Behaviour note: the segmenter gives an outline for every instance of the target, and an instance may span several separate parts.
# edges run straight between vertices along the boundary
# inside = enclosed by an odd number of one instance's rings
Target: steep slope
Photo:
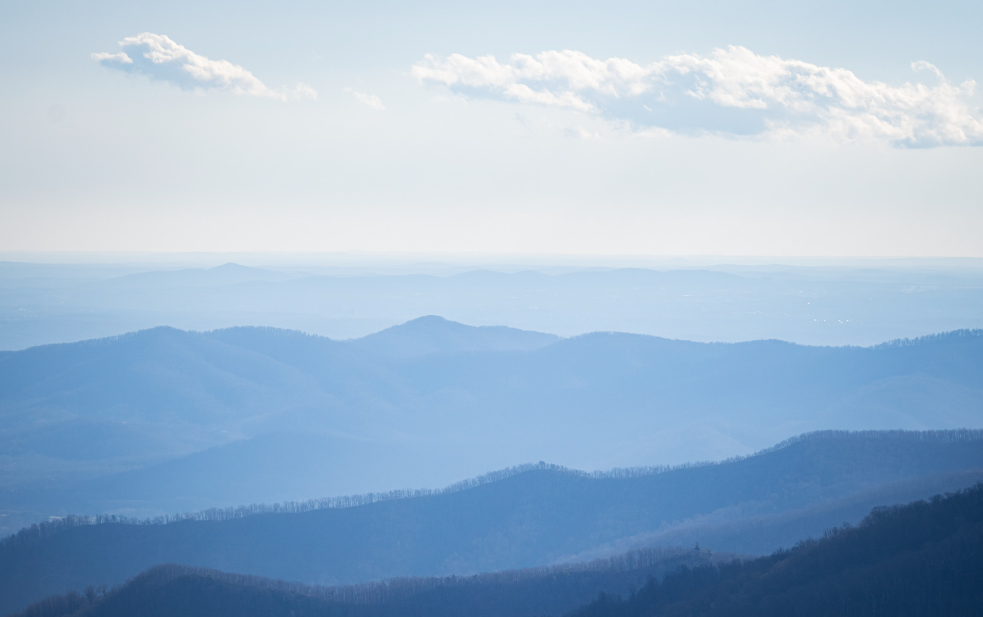
[[[726,509],[665,525],[659,531],[623,538],[565,558],[564,561],[579,562],[621,553],[631,549],[654,546],[691,546],[697,541],[701,546],[717,551],[751,555],[769,554],[784,547],[790,547],[803,538],[814,537],[829,527],[860,521],[872,509],[889,504],[900,504],[927,498],[935,494],[955,492],[983,481],[983,468],[966,471],[919,476],[885,484],[878,487],[776,512],[742,514],[738,509]]]
[[[355,507],[329,507],[292,513],[258,510],[253,515],[219,514],[165,524],[140,525],[109,523],[96,525],[39,527],[5,540],[0,550],[0,612],[14,610],[54,592],[120,582],[157,563],[177,563],[312,583],[335,584],[401,576],[464,574],[548,564],[632,536],[675,528],[674,544],[701,541],[699,522],[734,522],[812,508],[810,516],[798,518],[798,531],[815,534],[842,521],[842,500],[906,480],[921,482],[922,498],[937,492],[938,484],[926,476],[936,475],[950,487],[953,473],[983,469],[983,437],[975,432],[944,433],[829,433],[807,436],[744,460],[656,472],[596,476],[540,465],[503,474],[448,491],[397,499],[354,500]],[[718,547],[733,542],[718,530]],[[747,528],[735,523],[734,536],[745,534]],[[687,520],[696,533],[684,534]]]
[[[659,581],[652,581],[626,601],[606,596],[574,613],[574,617],[666,617],[704,615],[708,617],[851,616],[879,615],[933,617],[940,615],[977,615],[983,600],[983,484],[963,492],[903,506],[875,510],[858,527],[838,530],[818,541],[802,543],[794,549],[751,561],[683,569]]]

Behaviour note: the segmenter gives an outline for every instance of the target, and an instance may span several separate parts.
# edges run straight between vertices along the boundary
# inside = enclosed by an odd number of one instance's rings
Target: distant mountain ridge
[[[881,262],[872,270],[851,267],[721,266],[695,268],[682,262],[657,268],[589,269],[574,267],[509,273],[461,268],[396,268],[271,266],[239,278],[219,276],[229,265],[208,269],[161,270],[146,264],[134,273],[135,264],[89,265],[0,264],[0,349],[24,349],[44,343],[79,341],[169,324],[183,330],[206,331],[234,326],[261,325],[316,333],[340,340],[363,336],[422,315],[440,315],[463,323],[499,325],[569,336],[595,331],[635,332],[685,340],[726,341],[777,339],[815,345],[873,345],[889,339],[968,327],[983,327],[983,271],[976,265],[964,270],[934,262],[935,266]]]
[[[210,268],[196,268],[176,270],[159,270],[130,274],[103,282],[98,286],[105,287],[139,289],[143,288],[192,287],[203,287],[229,285],[253,282],[276,282],[288,280],[296,277],[286,273],[273,270],[244,266],[234,263],[228,263]]]
[[[363,336],[422,315],[440,315],[464,323],[499,325],[569,336],[595,331],[635,332],[685,340],[722,341],[777,339],[815,345],[872,345],[891,339],[965,327],[982,327],[983,270],[950,268],[937,261],[932,269],[881,261],[879,270],[847,267],[721,266],[694,269],[684,263],[666,264],[661,268],[588,269],[573,267],[509,273],[456,268],[382,269],[351,267],[326,268],[272,267],[236,279],[217,275],[231,267],[155,271],[147,264],[137,273],[133,264],[58,265],[2,263],[0,269],[0,349],[24,349],[41,344],[91,339],[168,324],[183,330],[207,331],[235,326],[260,325],[316,333],[340,340]]]
[[[758,450],[794,434],[823,429],[935,429],[983,427],[983,338],[978,331],[963,331],[869,348],[806,347],[777,341],[708,344],[615,333],[598,333],[566,339],[503,328],[472,328],[431,316],[357,341],[335,341],[294,331],[244,327],[201,333],[159,328],[107,339],[45,346],[0,354],[0,444],[6,458],[0,476],[0,533],[51,515],[109,512],[138,516],[233,505],[446,484],[524,460],[550,460],[570,467],[594,469],[721,459]],[[143,486],[161,486],[153,496]]]
[[[351,345],[366,351],[399,358],[412,358],[434,353],[506,351],[529,351],[541,348],[560,340],[556,335],[521,330],[500,326],[490,326],[474,327],[450,321],[438,316],[431,315],[418,318],[371,335],[349,341]]]

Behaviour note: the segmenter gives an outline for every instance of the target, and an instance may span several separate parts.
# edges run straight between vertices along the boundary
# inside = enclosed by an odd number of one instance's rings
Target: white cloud
[[[345,88],[344,91],[353,96],[361,103],[373,109],[380,111],[386,110],[379,96],[363,93],[350,88]]]
[[[131,58],[124,52],[119,52],[114,54],[102,52],[91,53],[91,57],[96,60],[101,62],[105,61],[116,62],[123,64],[132,64],[133,62]]]
[[[165,36],[151,33],[143,33],[136,36],[125,38],[118,44],[125,49],[132,48],[132,56],[123,51],[115,54],[102,52],[90,54],[104,66],[144,74],[152,78],[170,82],[187,89],[214,89],[227,91],[239,95],[259,96],[285,100],[317,97],[316,90],[305,84],[299,84],[293,89],[271,89],[242,66],[223,60],[213,60],[195,53]]]
[[[760,56],[743,47],[732,46],[704,56],[685,54],[670,56],[646,66],[623,59],[598,60],[576,51],[547,51],[533,56],[515,53],[508,63],[499,63],[492,55],[472,58],[457,54],[442,58],[428,55],[411,69],[420,82],[446,86],[456,93],[567,108],[647,127],[659,127],[679,132],[716,132],[749,135],[793,135],[820,134],[848,140],[884,140],[901,146],[983,145],[983,118],[971,101],[976,83],[969,79],[958,86],[949,83],[935,66],[923,61],[912,63],[912,70],[934,72],[936,84],[911,83],[895,86],[880,82],[865,82],[847,69],[824,67],[776,56]]]

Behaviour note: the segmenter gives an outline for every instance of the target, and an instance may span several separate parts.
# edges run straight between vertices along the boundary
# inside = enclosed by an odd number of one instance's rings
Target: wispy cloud
[[[894,86],[880,82],[864,82],[848,69],[824,67],[776,56],[760,56],[743,47],[733,46],[703,56],[686,54],[670,56],[646,66],[618,58],[599,60],[577,51],[548,51],[535,55],[514,54],[508,63],[500,63],[492,56],[470,58],[456,53],[445,58],[428,55],[411,70],[422,83],[443,85],[460,94],[566,108],[627,122],[637,127],[659,127],[678,132],[716,132],[743,135],[784,134],[821,134],[848,140],[884,140],[900,146],[983,145],[983,120],[978,109],[971,102],[976,82],[968,80],[958,85],[950,84],[936,67],[924,61],[912,63],[912,70],[932,72],[933,86],[918,82]]]
[[[373,109],[380,111],[386,110],[380,98],[376,95],[368,94],[360,92],[349,87],[345,87],[344,91],[353,96],[361,103]]]
[[[184,89],[221,90],[237,94],[288,100],[317,97],[316,91],[308,85],[300,83],[293,89],[271,89],[242,66],[234,64],[226,60],[213,60],[195,53],[164,35],[144,33],[124,39],[118,43],[125,50],[117,53],[96,52],[90,55],[104,66],[124,71],[143,74],[151,78],[172,83]]]

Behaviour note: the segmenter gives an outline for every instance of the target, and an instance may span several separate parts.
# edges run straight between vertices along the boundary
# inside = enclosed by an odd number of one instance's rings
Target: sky
[[[447,254],[882,256],[982,257],[983,97],[983,2],[404,2],[245,2],[91,3],[6,1],[0,12],[0,251],[282,252]]]

